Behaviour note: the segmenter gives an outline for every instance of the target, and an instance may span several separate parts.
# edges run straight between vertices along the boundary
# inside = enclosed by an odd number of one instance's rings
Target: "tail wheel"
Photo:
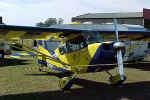
[[[117,76],[111,76],[109,79],[110,83],[115,86],[119,86],[123,84],[122,83],[126,80],[126,76],[122,76],[125,78],[122,80],[121,81],[120,75],[115,75]]]
[[[63,90],[63,91],[68,90],[72,87],[73,83],[73,79],[70,77],[65,77],[61,79],[58,84],[58,87]]]

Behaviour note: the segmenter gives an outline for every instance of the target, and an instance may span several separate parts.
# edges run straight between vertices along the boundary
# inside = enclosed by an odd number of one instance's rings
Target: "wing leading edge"
[[[52,37],[56,37],[61,34],[73,34],[93,32],[98,32],[102,35],[104,39],[113,39],[115,35],[114,25],[112,24],[68,24],[56,25],[49,27],[38,27],[26,26],[22,26],[8,25],[0,24],[0,38],[8,39],[41,39],[46,40]],[[119,37],[122,38],[126,38],[130,40],[142,39],[149,38],[150,36],[150,31],[141,26],[137,25],[122,25],[118,24]]]

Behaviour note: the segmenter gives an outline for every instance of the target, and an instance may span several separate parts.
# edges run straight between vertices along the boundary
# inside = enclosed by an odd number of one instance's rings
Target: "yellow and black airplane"
[[[53,70],[55,70],[66,73],[70,73],[70,76],[65,77],[59,80],[59,87],[63,90],[65,90],[70,89],[73,83],[74,79],[78,74],[92,72],[106,71],[110,76],[110,82],[115,85],[119,85],[123,83],[124,82],[126,78],[124,74],[123,67],[123,57],[125,54],[125,45],[123,41],[134,40],[145,40],[143,41],[149,40],[150,36],[150,31],[140,26],[130,25],[125,25],[117,24],[117,22],[114,18],[114,24],[78,24],[69,24],[57,25],[49,27],[41,27],[21,26],[7,25],[1,24],[0,27],[0,38],[5,39],[11,42],[16,43],[18,43],[13,40],[20,39],[32,39],[37,41],[37,48],[31,48],[25,45],[22,45],[22,49],[33,54],[37,56],[38,60],[38,64],[42,66],[45,66],[52,69]],[[111,69],[115,67],[110,65],[116,65],[118,69],[118,74],[114,76],[113,76],[108,72],[110,68]],[[51,46],[50,44],[51,40],[55,41],[59,41],[59,45],[58,46],[55,50],[50,50]]]

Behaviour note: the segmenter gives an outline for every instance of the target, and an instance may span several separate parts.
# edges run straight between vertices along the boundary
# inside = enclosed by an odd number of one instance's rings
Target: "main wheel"
[[[109,80],[111,84],[115,86],[119,86],[123,84],[122,83],[126,80],[126,76],[122,76],[125,78],[122,80],[120,79],[120,75],[115,75],[117,76],[113,76],[109,77]]]

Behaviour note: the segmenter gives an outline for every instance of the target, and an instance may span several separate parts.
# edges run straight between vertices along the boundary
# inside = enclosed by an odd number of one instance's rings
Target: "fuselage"
[[[114,68],[116,66],[104,66],[107,64],[113,64],[117,63],[116,52],[116,51],[113,46],[113,45],[115,42],[116,41],[111,41],[105,42],[101,40],[98,36],[96,37],[92,35],[90,36],[79,35],[75,36],[68,36],[65,39],[58,42],[52,41],[38,41],[38,50],[46,55],[53,57],[56,60],[48,59],[40,54],[38,57],[38,63],[44,66],[46,66],[52,69],[57,70],[63,72],[75,72],[79,73],[92,72],[101,71]],[[146,47],[144,45],[140,50],[139,46],[139,45],[133,48],[130,47],[128,42],[126,48],[122,49],[122,53],[124,57],[124,61],[132,60],[132,58],[138,56],[136,55],[145,56],[143,53],[144,52]],[[137,53],[135,56],[135,52],[132,56],[130,52],[134,52],[135,48],[139,48],[137,49],[142,51],[142,53],[143,54]],[[53,46],[57,44],[57,48],[56,48]],[[98,37],[100,41],[96,41]],[[55,43],[54,44],[54,45],[51,44]]]
[[[115,51],[113,48],[113,43],[115,43],[111,41],[106,43],[107,42],[95,43],[87,44],[82,41],[79,42],[81,43],[73,43],[76,41],[72,40],[70,41],[69,41],[62,43],[53,51],[48,50],[46,46],[42,45],[42,43],[46,45],[46,42],[43,42],[39,43],[38,50],[43,52],[43,53],[52,57],[57,58],[55,59],[59,61],[53,61],[54,60],[43,58],[42,56],[38,56],[38,63],[51,68],[55,70],[66,72],[68,71],[82,73],[87,72],[91,72],[100,71],[105,69],[109,69],[110,67],[103,66],[98,64],[109,64],[116,63],[116,56]],[[65,67],[65,64],[70,65],[70,66]],[[62,63],[58,62],[61,61],[62,62],[64,63]],[[71,43],[73,44],[68,44]]]

